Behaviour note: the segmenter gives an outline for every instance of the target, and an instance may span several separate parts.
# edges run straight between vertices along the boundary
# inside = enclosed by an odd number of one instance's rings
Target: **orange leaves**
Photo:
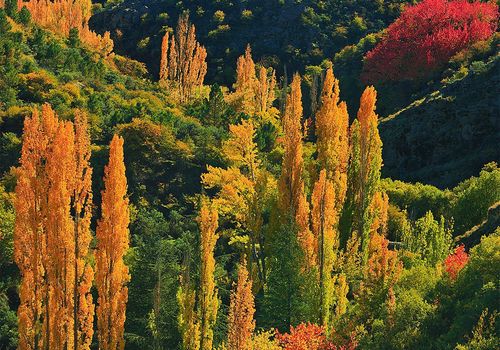
[[[202,86],[207,70],[206,58],[207,54],[206,49],[196,41],[195,26],[189,23],[189,14],[180,15],[175,34],[171,36],[167,31],[164,37],[162,43],[160,66],[160,81],[169,81],[175,83],[179,93],[181,101],[186,102],[192,95],[195,88]]]
[[[200,329],[200,350],[208,350],[212,349],[213,339],[213,327],[215,323],[219,304],[217,288],[216,290],[214,275],[215,267],[214,251],[218,236],[216,232],[218,225],[218,215],[217,210],[207,203],[203,203],[200,211],[199,222],[200,231],[201,259],[200,287],[198,307],[198,314]]]
[[[264,67],[260,67],[257,72],[255,64],[252,58],[250,45],[248,45],[244,55],[240,56],[237,61],[237,67],[235,89],[235,95],[238,102],[238,110],[248,115],[252,116],[259,115],[262,120],[270,119],[273,120],[274,111],[272,105],[276,98],[275,94],[276,82],[275,72],[271,69],[270,71]]]
[[[82,41],[98,51],[105,56],[111,53],[113,48],[113,44],[108,31],[102,36],[90,30],[88,24],[91,14],[92,5],[90,0],[57,0],[53,1],[39,0],[30,0],[26,2],[24,1],[19,2],[19,9],[25,6],[31,13],[34,22],[56,33],[61,33],[67,37],[71,29],[76,28]]]
[[[101,218],[98,222],[96,233],[97,241],[96,266],[96,285],[99,297],[97,309],[98,325],[98,337],[100,349],[105,350],[121,350],[125,347],[123,337],[125,317],[125,310],[128,297],[128,291],[126,284],[130,279],[128,268],[124,263],[123,258],[129,246],[129,217],[128,200],[126,196],[127,186],[123,153],[123,139],[115,134],[110,144],[109,161],[105,168],[104,183],[104,189],[102,193],[102,203]]]
[[[249,279],[249,275],[245,265],[246,265],[245,258],[239,266],[237,283],[231,295],[228,319],[228,348],[236,350],[252,350],[252,335],[255,328],[255,322],[253,317],[255,312],[254,298],[252,292],[252,283]]]
[[[295,327],[290,327],[290,333],[286,334],[278,334],[277,336],[281,345],[282,345],[284,350],[326,350],[330,348],[330,345],[327,340],[324,328],[320,326],[310,323],[306,324],[302,323]]]
[[[381,235],[374,233],[370,241],[369,248],[369,258],[366,272],[368,281],[379,281],[383,284],[392,286],[399,278],[402,266],[397,257],[397,252],[389,250],[388,245],[389,241]]]
[[[74,124],[68,121],[59,121],[49,105],[43,105],[41,114],[35,110],[32,116],[25,119],[22,154],[16,189],[15,258],[21,273],[19,319],[20,349],[28,349],[43,345],[55,349],[78,346],[79,349],[88,349],[92,338],[93,308],[90,290],[93,273],[88,261],[90,239],[91,171],[88,162],[90,155],[86,115],[76,112]]]
[[[285,136],[284,141],[284,153],[282,171],[279,181],[279,206],[281,211],[282,219],[286,220],[289,216],[293,219],[298,231],[298,240],[305,254],[305,261],[306,267],[311,267],[315,265],[314,248],[314,238],[309,228],[309,205],[305,194],[304,185],[304,173],[302,142],[302,129],[301,121],[303,109],[302,108],[301,80],[299,75],[295,75],[293,79],[290,92],[287,98],[285,113],[283,117],[283,127]]]
[[[326,73],[321,99],[321,106],[316,115],[316,132],[318,139],[317,143],[318,153],[318,160],[320,167],[326,169],[328,178],[333,180],[335,185],[337,198],[337,203],[336,207],[338,210],[342,207],[345,197],[347,178],[347,170],[349,155],[349,137],[348,133],[349,125],[349,118],[345,102],[339,103],[339,87],[338,80],[334,78],[332,69],[330,67]]]

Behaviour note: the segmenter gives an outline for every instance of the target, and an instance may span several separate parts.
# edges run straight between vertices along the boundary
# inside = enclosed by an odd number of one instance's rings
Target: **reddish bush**
[[[352,338],[348,345],[342,346],[337,346],[330,342],[327,338],[323,327],[321,326],[309,323],[303,323],[295,327],[290,327],[290,333],[284,334],[277,333],[276,337],[280,344],[284,350],[352,350],[356,349],[357,344]]]
[[[377,82],[389,80],[396,81],[418,79],[424,78],[443,67],[454,54],[474,43],[489,37],[494,33],[497,27],[498,15],[498,6],[492,2],[484,3],[478,1],[470,2],[466,0],[425,0],[418,4],[407,7],[401,15],[399,19],[388,27],[386,36],[374,49],[367,54],[362,79],[366,82]]]
[[[460,270],[464,268],[468,261],[469,257],[465,250],[464,246],[462,245],[455,249],[454,253],[450,254],[445,260],[445,269],[448,274],[452,280],[455,280]]]

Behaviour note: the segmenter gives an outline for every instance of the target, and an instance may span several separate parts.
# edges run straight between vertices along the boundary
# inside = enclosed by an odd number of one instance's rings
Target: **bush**
[[[399,19],[388,28],[386,38],[371,51],[367,54],[364,69],[363,79],[368,82],[415,80],[425,78],[443,67],[454,54],[476,42],[487,39],[495,32],[497,26],[498,12],[498,7],[495,3],[470,2],[463,0],[426,0],[414,6],[407,7]]]

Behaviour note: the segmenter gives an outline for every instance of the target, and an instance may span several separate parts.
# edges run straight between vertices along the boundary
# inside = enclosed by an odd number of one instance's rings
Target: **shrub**
[[[385,39],[371,51],[367,54],[362,79],[368,82],[415,80],[425,78],[443,67],[454,54],[476,42],[487,39],[495,32],[497,26],[498,12],[498,7],[495,3],[470,2],[463,0],[426,0],[414,6],[407,7],[398,20],[388,27]]]

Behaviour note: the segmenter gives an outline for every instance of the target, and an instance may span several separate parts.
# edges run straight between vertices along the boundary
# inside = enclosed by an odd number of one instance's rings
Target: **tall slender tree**
[[[44,105],[41,114],[35,109],[31,117],[27,117],[24,123],[23,142],[20,161],[20,166],[17,170],[17,180],[15,206],[16,214],[14,234],[14,257],[21,273],[21,281],[19,290],[20,302],[18,310],[19,340],[19,349],[48,349],[50,340],[48,324],[50,320],[48,276],[47,272],[48,260],[48,241],[46,225],[46,218],[48,210],[48,177],[45,165],[51,144],[58,127],[58,119],[48,105]]]
[[[36,109],[31,118],[26,118],[23,140],[23,148],[17,188],[15,251],[17,261],[23,277],[20,290],[21,302],[19,313],[20,349],[88,349],[92,338],[93,308],[90,292],[93,277],[88,258],[90,239],[91,169],[88,162],[90,155],[90,145],[85,116],[78,111],[75,116],[75,123],[59,121],[49,105],[43,105],[41,116]],[[30,286],[23,286],[24,281],[29,281]]]
[[[302,143],[302,127],[301,120],[303,111],[302,106],[301,81],[300,77],[297,73],[293,79],[291,86],[291,90],[287,98],[285,113],[283,117],[284,141],[284,152],[282,170],[278,185],[279,193],[279,204],[281,220],[288,221],[291,219],[298,232],[297,236],[298,241],[304,252],[304,261],[306,269],[313,267],[316,262],[314,251],[314,238],[309,227],[309,205],[305,194],[304,183],[304,167]]]
[[[316,238],[315,245],[315,253],[317,257],[317,264],[319,271],[319,279],[320,301],[319,317],[326,330],[329,323],[333,292],[334,282],[332,274],[335,261],[336,253],[339,244],[338,237],[338,231],[336,228],[337,219],[336,221],[337,214],[335,210],[335,196],[334,187],[332,181],[327,178],[324,168],[320,173],[319,179],[315,184],[311,200],[312,202],[312,231]]]
[[[207,54],[206,50],[196,39],[195,26],[189,22],[189,15],[185,12],[179,18],[175,32],[172,36],[168,31],[164,37],[162,43],[160,66],[160,81],[164,81],[168,80],[175,83],[180,95],[181,101],[186,102],[192,95],[195,88],[202,86],[207,70],[207,65],[206,60]]]
[[[255,327],[254,315],[255,311],[254,297],[252,291],[252,282],[249,278],[249,275],[246,266],[246,259],[243,259],[238,268],[238,281],[234,288],[230,298],[230,303],[228,319],[228,348],[236,350],[252,350],[252,337]]]
[[[180,278],[180,286],[177,294],[177,298],[179,306],[178,324],[182,339],[182,350],[200,350],[200,328],[195,309],[196,297],[196,292],[190,279],[189,270],[189,263],[186,256],[183,272]]]
[[[348,210],[352,225],[351,233],[359,236],[361,241],[362,260],[366,264],[368,257],[368,247],[370,240],[370,231],[374,217],[374,212],[370,209],[374,196],[378,189],[382,164],[382,142],[379,135],[378,128],[378,117],[375,112],[376,94],[376,90],[372,87],[367,87],[363,93],[360,102],[360,106],[357,117],[351,127],[351,160],[349,170],[349,199]]]
[[[218,225],[218,214],[216,209],[207,203],[203,203],[200,212],[199,220],[201,247],[201,263],[200,286],[198,305],[198,314],[200,330],[200,350],[212,350],[213,342],[213,328],[215,323],[219,305],[218,294],[215,284],[214,272],[215,268],[214,250],[218,237],[216,232]]]
[[[93,268],[90,263],[90,245],[92,238],[90,227],[92,212],[92,169],[90,165],[91,150],[90,145],[90,136],[88,128],[88,121],[86,113],[76,110],[75,117],[75,176],[72,188],[73,194],[72,202],[74,249],[74,274],[76,282],[72,291],[73,305],[73,321],[74,349],[89,350],[92,340],[93,332],[94,306],[91,291],[94,275]]]
[[[339,81],[333,76],[333,71],[330,67],[326,72],[320,102],[320,106],[316,114],[316,126],[318,161],[321,171],[312,196],[313,206],[313,230],[318,246],[318,261],[320,284],[320,320],[327,330],[331,312],[331,308],[333,300],[334,276],[332,276],[336,252],[339,247],[339,220],[346,196],[347,186],[347,174],[349,154],[348,128],[349,120],[347,109],[345,102],[339,102]]]
[[[96,284],[98,295],[97,318],[99,349],[104,350],[124,350],[124,332],[125,312],[128,295],[126,284],[130,279],[129,271],[123,260],[129,246],[129,214],[123,150],[123,139],[115,134],[110,145],[109,161],[104,172],[104,188],[102,196],[101,218],[98,222],[96,233],[97,242],[96,261]]]

